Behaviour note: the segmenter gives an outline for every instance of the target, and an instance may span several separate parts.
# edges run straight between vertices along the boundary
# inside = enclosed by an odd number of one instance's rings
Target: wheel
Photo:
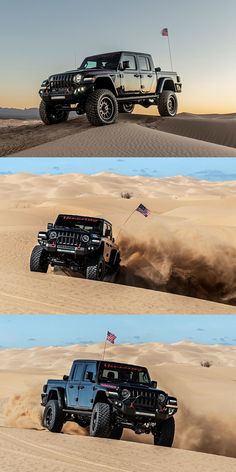
[[[105,262],[103,257],[101,256],[99,259],[97,264],[95,265],[87,266],[86,271],[86,278],[92,280],[94,280],[103,281],[105,274]]]
[[[89,95],[85,105],[86,113],[88,119],[91,124],[95,126],[99,126],[113,124],[117,120],[118,114],[118,106],[116,98],[114,94],[110,90],[104,89],[96,90]]]
[[[121,439],[123,432],[123,427],[119,425],[113,427],[110,433],[110,439],[119,440]]]
[[[110,407],[108,404],[99,402],[95,404],[92,414],[90,424],[90,436],[97,437],[109,438],[111,433],[111,414]]]
[[[56,433],[60,433],[62,429],[64,422],[64,416],[62,411],[57,400],[50,400],[46,405],[43,416],[43,426],[49,430],[50,431]]]
[[[131,114],[133,112],[135,105],[131,103],[120,103],[118,107],[119,111],[119,113],[126,113]]]
[[[67,121],[69,114],[70,113],[63,110],[59,107],[58,106],[56,107],[46,103],[42,100],[39,107],[39,112],[41,120],[47,125],[57,124],[63,122]]]
[[[154,434],[154,445],[166,447],[171,447],[173,443],[175,431],[175,421],[173,417],[170,417],[170,418],[164,421],[156,427],[156,430]]]
[[[31,254],[30,263],[30,271],[35,272],[46,273],[48,269],[49,264],[47,259],[47,255],[45,249],[41,246],[35,246]]]
[[[177,113],[178,107],[178,103],[177,98],[175,93],[171,91],[163,91],[160,96],[158,107],[159,112],[161,116],[167,116],[174,117]]]

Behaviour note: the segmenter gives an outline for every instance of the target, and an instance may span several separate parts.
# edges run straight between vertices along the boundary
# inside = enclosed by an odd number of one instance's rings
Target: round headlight
[[[158,397],[158,399],[161,404],[165,403],[165,401],[166,399],[164,394],[160,394]]]
[[[79,84],[80,83],[82,79],[82,75],[80,74],[78,74],[74,76],[73,79],[74,83]]]
[[[122,398],[125,400],[129,398],[131,394],[129,390],[127,389],[123,389],[121,393]]]
[[[81,238],[84,243],[88,243],[90,238],[89,237],[88,235],[83,235],[82,238]]]
[[[50,240],[58,238],[57,237],[57,233],[55,231],[51,231],[53,232],[50,232],[49,237]]]

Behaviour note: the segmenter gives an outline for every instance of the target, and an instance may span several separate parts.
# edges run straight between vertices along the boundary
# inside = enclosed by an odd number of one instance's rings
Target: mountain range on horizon
[[[23,109],[13,108],[4,108],[0,107],[0,119],[23,119],[21,120],[28,119],[40,119],[39,114],[38,108],[27,108]]]

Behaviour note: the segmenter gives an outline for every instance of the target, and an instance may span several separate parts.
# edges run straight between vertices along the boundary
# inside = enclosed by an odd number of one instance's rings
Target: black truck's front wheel
[[[118,109],[119,107],[119,113],[123,113],[130,114],[133,112],[135,105],[131,103],[120,103]]]
[[[46,404],[43,417],[43,426],[49,430],[50,432],[59,433],[61,432],[64,422],[64,418],[63,413],[61,409],[57,400],[51,400]]]
[[[113,124],[117,120],[118,114],[118,104],[115,96],[110,90],[104,89],[98,89],[91,93],[88,97],[85,108],[86,108],[86,114],[88,119],[91,124],[95,126],[99,126]]]
[[[178,108],[178,102],[176,94],[172,91],[163,91],[160,96],[158,105],[158,109],[161,116],[166,116],[173,117],[177,114]]]
[[[69,114],[69,113],[60,108],[61,107],[51,105],[46,103],[42,100],[40,104],[39,111],[40,117],[44,124],[49,125],[61,123],[67,121]]]
[[[99,402],[95,404],[95,405],[92,413],[90,425],[90,436],[97,437],[109,438],[111,433],[111,412],[110,407],[108,404]]]
[[[154,445],[165,447],[171,447],[173,443],[175,431],[175,421],[173,417],[171,417],[164,421],[160,424],[156,426],[156,429],[154,433]]]
[[[86,278],[92,280],[94,280],[103,281],[105,274],[105,262],[103,257],[101,256],[98,261],[97,264],[87,266],[86,271]]]
[[[31,252],[30,265],[30,270],[31,272],[35,272],[46,273],[48,269],[49,263],[48,264],[47,254],[44,248],[43,247],[38,245],[34,247],[32,253]]]

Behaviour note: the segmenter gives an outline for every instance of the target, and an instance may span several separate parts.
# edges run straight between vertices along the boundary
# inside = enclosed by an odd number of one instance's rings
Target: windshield
[[[115,364],[111,363],[101,362],[99,373],[99,381],[115,384],[113,383],[124,383],[139,384],[150,385],[151,381],[147,369],[141,367],[128,365],[123,365]]]
[[[120,54],[113,54],[109,55],[104,55],[89,57],[84,60],[80,67],[80,68],[85,69],[108,69],[117,70],[118,68],[120,58]]]
[[[95,218],[65,215],[59,215],[56,220],[55,225],[55,226],[78,229],[82,231],[94,232],[94,233],[98,234],[102,234],[103,232],[103,225],[102,221]]]

